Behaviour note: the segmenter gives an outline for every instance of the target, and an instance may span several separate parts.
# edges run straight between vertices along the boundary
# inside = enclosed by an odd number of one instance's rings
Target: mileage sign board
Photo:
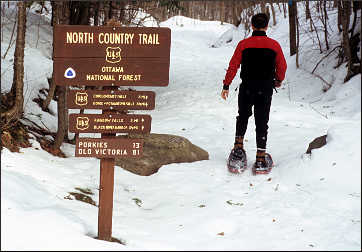
[[[69,109],[100,109],[123,110],[150,110],[154,109],[155,105],[155,93],[152,91],[130,91],[108,90],[69,90],[67,98],[67,105]]]
[[[77,138],[76,141],[75,157],[91,157],[106,158],[113,157],[111,158],[120,157],[131,157],[138,158],[142,156],[143,144],[144,139],[131,139],[109,138]]]
[[[57,69],[54,73],[54,79],[57,84],[65,86],[69,85],[102,86],[108,85],[123,86],[167,86],[169,81],[171,30],[167,28],[137,27],[118,27],[96,26],[64,25],[56,25],[54,28],[54,54],[53,69]]]
[[[129,114],[69,114],[69,131],[73,133],[149,133],[151,129],[151,115]]]

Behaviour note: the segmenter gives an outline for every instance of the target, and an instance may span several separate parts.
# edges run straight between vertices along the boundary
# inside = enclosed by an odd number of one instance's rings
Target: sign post
[[[115,158],[100,158],[100,175],[99,198],[98,221],[98,239],[104,240],[111,241],[112,235],[112,226],[113,204],[114,182],[114,168]],[[114,133],[102,133],[101,136],[102,139],[113,139],[111,138],[117,135]],[[103,110],[101,114],[111,115],[111,111],[107,110]],[[110,87],[109,89],[114,89],[114,87]],[[105,90],[109,87],[104,87]]]
[[[111,241],[112,235],[112,225],[113,203],[114,181],[114,162],[115,162],[114,158],[102,158],[100,161],[100,179],[99,194],[98,227],[98,239],[104,240]],[[116,135],[114,134],[109,134],[103,133],[101,138],[108,138]]]
[[[82,114],[69,114],[69,131],[77,134],[82,133],[101,133],[101,138],[76,138],[75,157],[100,157],[100,175],[98,217],[98,239],[112,241],[112,222],[114,179],[114,162],[116,157],[138,158],[142,156],[143,146],[143,139],[116,138],[116,133],[149,133],[151,129],[151,116],[140,114],[120,114],[119,111],[138,110],[152,110],[155,106],[155,93],[151,91],[119,91],[117,86],[167,86],[169,82],[171,32],[169,28],[160,28],[122,27],[117,23],[111,26],[55,25],[53,35],[53,58],[54,80],[57,86],[101,86],[104,90],[84,90],[74,89],[69,91],[67,95],[67,105],[69,109],[80,109]],[[101,109],[103,114],[83,114],[84,109]]]

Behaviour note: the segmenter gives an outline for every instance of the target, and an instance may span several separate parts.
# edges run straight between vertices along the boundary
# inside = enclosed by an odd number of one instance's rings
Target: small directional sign
[[[69,114],[69,131],[75,133],[149,133],[151,129],[151,115],[127,114]]]
[[[77,138],[76,141],[75,157],[93,157],[104,158],[127,157],[131,157],[138,158],[142,156],[143,144],[144,139],[136,139],[132,138],[128,139],[114,138]]]
[[[68,109],[98,109],[123,110],[150,110],[154,109],[155,105],[155,93],[152,91],[130,91],[108,90],[69,90],[67,98],[67,105]]]

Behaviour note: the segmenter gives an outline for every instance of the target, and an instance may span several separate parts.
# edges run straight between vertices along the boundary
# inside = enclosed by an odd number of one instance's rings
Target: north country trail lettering
[[[141,45],[160,45],[159,37],[159,33],[140,33],[135,36],[135,33],[111,33],[107,32],[103,33],[99,33],[97,37],[93,32],[66,32],[66,44],[92,44],[97,43],[101,44],[124,45],[132,45],[136,44]]]

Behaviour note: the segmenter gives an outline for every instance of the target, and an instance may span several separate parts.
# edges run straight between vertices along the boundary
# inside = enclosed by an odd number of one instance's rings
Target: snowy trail
[[[158,90],[157,111],[153,113],[153,132],[179,134],[187,137],[195,143],[209,151],[211,161],[204,161],[199,164],[187,165],[193,167],[201,166],[203,170],[198,172],[196,184],[190,192],[185,191],[180,197],[181,203],[184,198],[190,198],[199,202],[212,202],[205,209],[212,208],[212,212],[202,212],[201,218],[212,218],[214,222],[201,227],[200,234],[205,228],[214,236],[220,226],[225,228],[232,241],[228,240],[228,245],[223,243],[210,245],[210,249],[232,248],[240,247],[240,236],[246,244],[242,248],[256,249],[279,249],[280,239],[298,241],[282,249],[308,249],[316,246],[320,249],[330,246],[328,239],[340,239],[340,230],[331,231],[325,244],[318,229],[327,229],[331,226],[338,226],[346,217],[347,208],[335,209],[342,204],[358,201],[358,198],[349,197],[346,193],[341,193],[345,200],[341,202],[340,195],[335,195],[338,202],[332,204],[324,200],[324,192],[319,191],[334,185],[325,183],[325,176],[315,178],[311,172],[312,179],[306,179],[307,174],[303,174],[297,169],[302,169],[308,161],[302,156],[309,144],[315,137],[326,134],[328,128],[337,121],[351,122],[345,119],[326,120],[306,103],[289,101],[286,88],[274,96],[271,115],[269,145],[277,166],[269,176],[251,176],[250,170],[241,176],[232,176],[227,173],[225,165],[227,156],[232,146],[234,135],[235,119],[237,108],[237,93],[233,91],[239,81],[235,78],[229,100],[225,102],[219,96],[226,66],[234,48],[215,49],[208,47],[204,40],[191,39],[185,44],[185,33],[172,32],[172,50],[181,50],[184,54],[171,53],[171,80],[167,91]],[[254,120],[250,117],[246,148],[250,164],[255,160],[255,143]],[[172,188],[185,187],[187,182],[170,179],[176,175],[171,170],[180,165],[172,165],[161,169],[156,177],[171,177],[165,184],[174,184]],[[253,217],[260,226],[251,230],[240,228],[241,223],[253,223]],[[232,205],[231,210],[225,201],[244,203],[243,207]],[[346,227],[358,231],[358,226],[350,222]],[[358,241],[357,237],[343,237],[343,239]],[[187,184],[191,183],[192,174],[188,174]],[[214,202],[213,197],[217,199],[223,198],[224,202]],[[352,212],[348,214],[352,220],[357,212]],[[196,244],[190,244],[186,249],[196,247]],[[178,216],[178,220],[182,223],[182,216]],[[333,247],[337,249],[339,245],[334,243]],[[266,240],[270,241],[267,245],[262,242]],[[300,221],[309,218],[310,222]],[[230,215],[236,218],[230,221]],[[204,180],[206,184],[197,183]],[[175,196],[179,194],[171,190]],[[288,80],[294,80],[291,75]],[[193,51],[197,48],[197,54]],[[163,198],[173,197],[170,195]]]
[[[289,99],[290,95],[287,87],[292,88],[294,96],[301,89],[300,82],[308,89],[314,83],[303,83],[306,73],[293,67],[296,59],[287,57],[288,50],[285,30],[286,21],[281,21],[278,28],[271,29],[270,36],[280,40],[288,62],[286,86],[273,96],[269,127],[268,148],[277,165],[269,175],[252,176],[250,170],[239,176],[229,174],[226,168],[226,159],[233,145],[237,110],[237,94],[234,90],[240,82],[238,73],[232,84],[229,99],[225,102],[220,96],[225,70],[234,50],[232,45],[211,49],[210,44],[231,26],[221,26],[211,22],[204,26],[200,24],[172,27],[170,82],[168,87],[156,88],[144,87],[137,90],[154,90],[156,94],[156,109],[146,113],[152,116],[152,132],[181,135],[209,152],[210,160],[191,163],[165,165],[153,176],[141,177],[116,166],[113,219],[113,236],[126,242],[126,247],[89,238],[97,234],[97,207],[74,200],[63,199],[76,187],[88,188],[95,194],[91,197],[98,203],[99,169],[99,160],[92,158],[74,158],[74,146],[65,143],[62,148],[69,157],[65,159],[54,157],[41,150],[39,143],[34,143],[32,148],[22,149],[22,153],[10,153],[6,148],[2,152],[1,182],[2,214],[2,249],[117,250],[355,250],[361,247],[360,169],[352,164],[360,164],[360,142],[356,144],[354,139],[360,139],[361,119],[335,116],[323,117],[309,106],[310,100]],[[246,136],[246,148],[249,166],[254,162],[256,149],[254,120],[251,116]],[[331,136],[326,147],[313,151],[312,158],[304,154],[311,140],[328,132]]]

